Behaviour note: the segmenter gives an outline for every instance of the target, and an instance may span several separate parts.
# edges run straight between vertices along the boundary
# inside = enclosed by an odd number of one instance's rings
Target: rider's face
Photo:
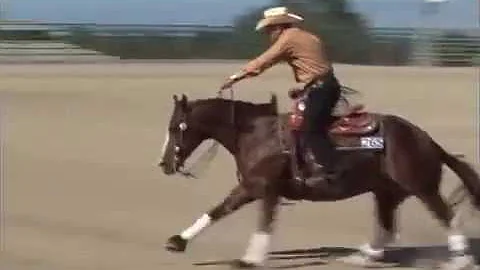
[[[265,31],[266,33],[269,37],[272,42],[275,42],[278,38],[280,35],[282,31],[282,28],[278,26],[268,26],[270,27],[266,27]]]

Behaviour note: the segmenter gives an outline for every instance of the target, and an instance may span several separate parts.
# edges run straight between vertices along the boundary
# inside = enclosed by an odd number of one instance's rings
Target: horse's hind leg
[[[196,222],[188,228],[184,230],[181,234],[170,237],[166,245],[166,249],[170,251],[181,252],[185,251],[188,241],[192,239],[213,223],[218,221],[237,210],[241,207],[255,200],[255,199],[248,190],[241,185],[237,185],[223,201],[196,220]]]
[[[437,193],[425,195],[418,195],[419,198],[427,207],[448,231],[448,246],[452,256],[450,261],[446,267],[446,269],[471,269],[474,265],[473,259],[467,254],[469,250],[468,241],[465,235],[461,231],[458,227],[457,216],[462,214],[460,212],[456,213],[450,208],[438,192]]]
[[[345,258],[341,258],[340,261],[358,266],[368,266],[369,263],[383,259],[385,248],[394,241],[397,233],[396,228],[396,212],[399,206],[408,196],[408,194],[401,190],[397,190],[393,189],[383,189],[374,192],[375,197],[375,218],[374,237],[370,242],[360,247],[359,252]]]

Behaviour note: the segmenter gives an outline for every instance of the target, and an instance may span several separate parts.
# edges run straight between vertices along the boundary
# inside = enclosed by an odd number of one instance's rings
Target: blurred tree
[[[347,0],[276,0],[268,7],[275,6],[286,6],[291,11],[304,17],[303,27],[317,34],[321,35],[333,60],[337,62],[354,63],[369,63],[370,59],[370,51],[371,40],[367,24],[362,16],[354,12]],[[240,44],[238,52],[240,57],[251,57],[265,49],[265,39],[258,33],[254,31],[255,24],[263,16],[262,12],[266,7],[256,9],[252,10],[237,18],[235,22],[235,37]]]

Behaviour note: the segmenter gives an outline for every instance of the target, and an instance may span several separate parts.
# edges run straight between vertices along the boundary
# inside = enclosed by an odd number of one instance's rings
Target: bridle
[[[218,153],[218,149],[220,145],[217,141],[213,141],[213,142],[197,159],[189,168],[185,169],[182,163],[186,161],[181,159],[185,158],[182,155],[184,147],[184,133],[188,128],[187,122],[186,115],[183,115],[180,122],[178,126],[179,130],[179,134],[178,143],[175,139],[174,154],[175,170],[181,175],[187,178],[197,178]],[[230,92],[231,108],[231,113],[230,120],[232,125],[235,126],[235,105],[234,100],[235,100],[233,87],[232,87],[227,90]],[[217,98],[223,98],[223,91],[219,91],[217,94]],[[183,160],[181,164],[177,164],[179,160]],[[204,169],[201,172],[200,169]]]

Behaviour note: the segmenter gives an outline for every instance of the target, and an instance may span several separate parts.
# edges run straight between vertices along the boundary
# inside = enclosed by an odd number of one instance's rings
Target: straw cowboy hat
[[[264,16],[257,24],[255,30],[258,31],[268,26],[282,24],[298,23],[304,20],[301,16],[291,13],[290,13],[286,7],[275,7],[264,10]]]

